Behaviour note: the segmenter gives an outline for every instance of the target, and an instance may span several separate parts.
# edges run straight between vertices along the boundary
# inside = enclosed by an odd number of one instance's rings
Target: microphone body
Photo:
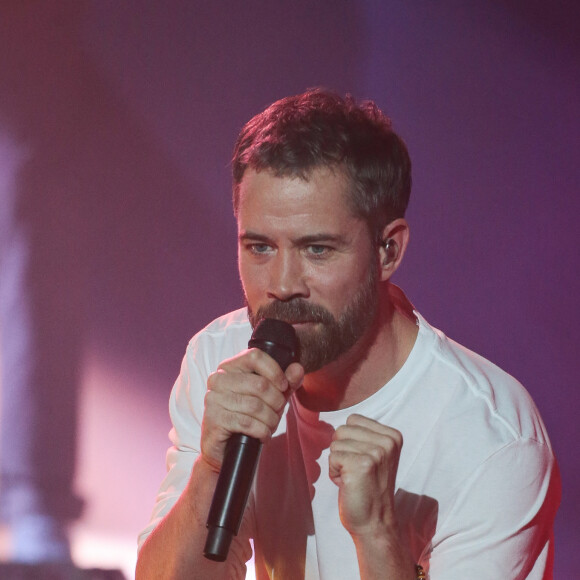
[[[258,463],[261,450],[260,440],[238,433],[231,436],[227,443],[223,461],[207,520],[208,533],[204,550],[204,556],[211,560],[223,562],[227,557],[232,539],[238,533]],[[285,322],[273,319],[263,319],[256,327],[248,344],[248,348],[258,348],[271,356],[280,366],[284,372],[291,362],[299,361],[299,342],[293,327]]]

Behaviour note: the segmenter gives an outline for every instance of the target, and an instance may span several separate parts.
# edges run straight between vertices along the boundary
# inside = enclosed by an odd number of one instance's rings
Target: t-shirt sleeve
[[[560,499],[560,479],[557,465],[551,450],[546,444],[530,439],[519,439],[499,449],[477,468],[459,488],[456,498],[440,527],[437,544],[432,547],[429,564],[429,579],[434,580],[461,580],[474,577],[479,580],[516,579],[541,580],[549,578],[553,556],[553,523]]]
[[[181,370],[172,390],[169,402],[169,409],[172,426],[169,436],[172,446],[167,450],[166,461],[167,473],[159,488],[152,514],[148,526],[139,534],[138,545],[140,549],[149,534],[171,509],[181,494],[188,482],[194,463],[200,452],[201,425],[207,377],[209,373],[206,369],[200,368],[200,361],[196,359],[198,344],[192,341],[188,346],[182,362]]]

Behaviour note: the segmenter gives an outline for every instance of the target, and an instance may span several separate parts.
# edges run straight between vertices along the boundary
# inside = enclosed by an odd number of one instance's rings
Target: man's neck
[[[313,411],[330,411],[347,408],[363,401],[381,389],[400,369],[409,356],[415,342],[418,330],[411,306],[399,289],[389,284],[386,295],[381,298],[379,311],[375,323],[355,345],[338,359],[316,372],[306,376],[302,387],[297,394],[302,405]]]

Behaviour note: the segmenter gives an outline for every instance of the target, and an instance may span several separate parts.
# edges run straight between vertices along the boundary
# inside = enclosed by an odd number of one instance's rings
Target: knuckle
[[[259,440],[265,441],[271,438],[272,434],[272,432],[266,425],[262,424],[258,424],[257,426],[256,433],[256,438],[261,439]]]
[[[207,383],[208,390],[212,390],[214,388],[218,378],[218,372],[216,371],[214,372],[213,372],[208,376]]]
[[[386,458],[387,454],[383,448],[377,446],[373,446],[373,447],[369,449],[368,454],[374,463],[382,463]]]
[[[358,468],[364,473],[368,473],[373,470],[376,463],[374,459],[371,455],[366,454],[358,456]]]
[[[219,389],[220,385],[222,385],[225,380],[227,373],[223,369],[219,368],[217,370],[211,373],[208,377],[207,382],[207,386],[209,390],[214,390]]]
[[[401,448],[403,444],[403,436],[401,432],[397,430],[393,430],[392,436],[391,437],[393,442],[397,449]]]
[[[271,432],[268,426],[248,415],[240,415],[236,417],[237,423],[236,429],[252,437],[265,441],[271,436]]]
[[[267,392],[269,387],[269,382],[265,377],[258,375],[256,375],[254,379],[254,383],[256,391],[261,394],[263,394]]]
[[[204,397],[204,405],[206,409],[211,408],[215,401],[217,397],[217,396],[216,392],[212,389],[208,389],[205,394]]]
[[[226,359],[219,364],[216,371],[212,374],[222,373],[227,371],[227,369],[232,363],[232,359]]]
[[[260,360],[260,359],[263,355],[262,351],[260,349],[256,348],[250,348],[246,353],[247,358],[254,363]]]
[[[385,439],[383,446],[383,454],[384,458],[390,457],[398,453],[400,448],[397,442],[394,438],[390,437]]]

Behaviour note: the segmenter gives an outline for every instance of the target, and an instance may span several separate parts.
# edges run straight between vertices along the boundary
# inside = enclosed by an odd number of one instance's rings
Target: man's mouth
[[[298,328],[296,329],[303,328],[309,326],[313,326],[320,323],[322,321],[309,319],[310,320],[294,320],[289,322],[293,327]]]
[[[274,302],[258,309],[255,319],[272,318],[280,320],[292,325],[297,329],[307,327],[311,327],[319,323],[323,325],[331,323],[331,316],[319,306],[304,304],[300,302],[292,303],[282,303]]]

